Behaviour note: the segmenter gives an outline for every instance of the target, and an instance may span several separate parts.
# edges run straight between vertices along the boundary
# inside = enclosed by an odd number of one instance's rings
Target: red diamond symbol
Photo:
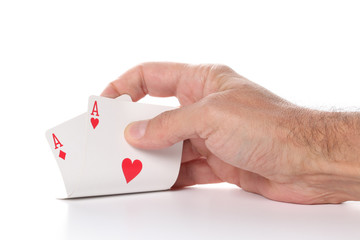
[[[59,156],[59,157],[63,159],[64,160],[65,160],[66,154],[66,153],[61,150],[60,149]]]

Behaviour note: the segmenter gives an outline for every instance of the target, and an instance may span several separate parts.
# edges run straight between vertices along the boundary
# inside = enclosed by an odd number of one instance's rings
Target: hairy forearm
[[[327,112],[323,112],[312,110],[302,110],[293,115],[291,122],[292,127],[288,137],[296,144],[308,147],[311,152],[330,161],[341,161],[350,160],[359,162],[358,154],[360,154],[360,113]]]
[[[347,200],[360,200],[360,113],[355,112],[351,113],[339,112],[326,112],[303,109],[295,109],[289,116],[287,122],[289,129],[287,138],[296,149],[295,153],[298,160],[304,167],[301,177],[306,179],[311,187],[322,188],[328,192],[341,202]]]

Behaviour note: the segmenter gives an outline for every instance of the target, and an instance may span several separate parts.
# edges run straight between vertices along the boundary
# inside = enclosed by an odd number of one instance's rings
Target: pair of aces
[[[134,121],[149,119],[154,117],[162,112],[173,109],[172,107],[132,102],[128,95],[123,95],[115,99],[96,96],[90,96],[88,104],[88,111],[47,131],[46,137],[56,159],[62,175],[68,198],[118,194],[127,193],[164,190],[169,189],[175,182],[180,168],[182,148],[182,141],[168,148],[159,150],[145,150],[137,149],[128,144],[124,137],[124,130],[127,125]]]

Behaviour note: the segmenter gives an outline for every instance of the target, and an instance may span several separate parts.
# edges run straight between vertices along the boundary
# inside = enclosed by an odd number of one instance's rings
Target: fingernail
[[[142,121],[138,121],[130,124],[128,127],[129,128],[128,131],[127,131],[131,138],[135,139],[139,139],[143,137],[145,133],[147,125],[148,125],[148,120],[144,120]]]

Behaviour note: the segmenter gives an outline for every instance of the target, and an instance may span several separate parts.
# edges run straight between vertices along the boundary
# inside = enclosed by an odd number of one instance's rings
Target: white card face
[[[124,94],[116,98],[116,100],[125,101],[132,102],[132,100],[130,96],[126,94]]]
[[[84,113],[49,130],[46,133],[46,137],[49,144],[60,169],[68,196],[71,196],[74,190],[77,186],[79,177],[83,168],[84,163],[85,151],[86,123],[87,118],[87,114]]]
[[[86,161],[80,185],[72,195],[72,197],[77,197],[127,193],[162,190],[169,189],[174,183],[178,174],[181,161],[182,146],[182,142],[176,144],[168,148],[159,150],[143,150],[137,149],[128,144],[124,137],[124,129],[130,122],[152,118],[164,111],[174,109],[171,107],[129,102],[123,101],[119,101],[102,97],[92,96],[89,100],[89,105],[87,115],[87,132]]]

